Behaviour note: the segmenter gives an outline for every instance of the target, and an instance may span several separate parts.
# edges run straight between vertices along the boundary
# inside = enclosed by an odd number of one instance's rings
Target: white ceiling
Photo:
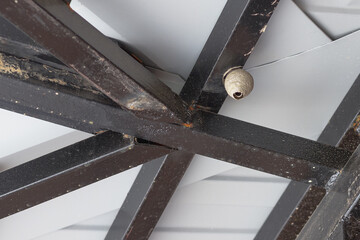
[[[295,0],[295,1],[313,21],[321,27],[324,32],[333,39],[338,39],[352,32],[356,31],[360,29],[360,1],[356,0]]]
[[[158,66],[166,71],[176,73],[186,80],[202,49],[227,0],[184,0],[180,1],[170,0],[166,1],[162,0],[139,0],[135,1],[123,0],[103,0],[100,5],[98,0],[72,0],[71,7],[92,24],[105,34],[111,37],[116,38],[141,52],[143,56],[149,58]]]

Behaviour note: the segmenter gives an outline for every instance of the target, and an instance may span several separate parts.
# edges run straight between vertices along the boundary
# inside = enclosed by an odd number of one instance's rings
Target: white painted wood
[[[227,0],[184,0],[180,1],[174,0],[138,0],[134,1],[122,0],[103,0],[100,5],[98,0],[72,0],[71,7],[77,12],[95,26],[99,26],[99,18],[104,23],[111,26],[111,29],[108,33],[108,28],[99,28],[103,33],[117,38],[138,50],[153,62],[166,71],[176,73],[186,79],[193,67],[204,45]],[[98,19],[93,17],[93,13]]]
[[[360,31],[359,31],[325,45],[279,61],[249,70],[255,81],[255,86],[251,94],[239,102],[228,98],[220,111],[221,114],[252,123],[314,140],[316,140],[326,125],[347,92],[360,72]]]
[[[150,236],[149,240],[185,240],[183,239],[190,240],[200,240],[204,239],[209,240],[220,240],[218,239],[225,240],[250,240],[254,239],[255,235],[255,233],[228,233],[219,232],[221,233],[212,232],[210,228],[207,232],[196,233],[190,232],[178,231],[174,232],[168,231],[154,231],[152,235]]]
[[[360,1],[356,0],[296,0],[295,2],[330,36],[334,39],[338,39],[348,34],[360,29]]]
[[[265,32],[261,36],[254,50],[249,57],[244,67],[246,69],[278,60],[325,44],[331,42],[331,39],[327,36],[296,6],[292,0],[281,0],[270,19]]]
[[[159,221],[157,227],[162,228],[181,228],[196,229],[201,228],[225,230],[227,229],[231,231],[234,229],[242,230],[240,229],[259,229],[264,220],[271,211],[272,207],[261,207],[251,208],[247,206],[220,205],[207,204],[172,204],[170,203],[166,209],[167,214],[162,216]]]
[[[272,208],[276,203],[287,186],[288,184],[288,179],[278,183],[271,182],[273,178],[268,178],[268,182],[263,182],[265,179],[260,179],[256,182],[247,180],[231,181],[217,181],[219,180],[209,181],[205,180],[180,188],[174,195],[171,201],[172,204],[180,205],[183,204],[202,204],[206,205],[210,204],[215,205],[248,206],[249,207],[268,207]]]
[[[117,214],[119,209],[117,209],[110,212],[95,217],[76,224],[42,236],[35,239],[37,240],[94,240],[104,239],[115,218]]]
[[[181,187],[192,184],[208,177],[219,174],[238,167],[238,166],[233,164],[227,163],[214,159],[203,156],[197,155],[195,155],[189,167],[179,185],[179,187]]]
[[[32,239],[43,235],[75,224],[111,211],[120,208],[129,190],[139,171],[140,166],[105,179],[98,182],[46,202],[0,220],[0,233],[1,239],[12,240],[23,240]]]
[[[35,146],[39,144],[64,135],[73,132],[74,130],[70,128],[65,127],[41,120],[19,114],[11,112],[6,110],[0,109],[0,130],[1,134],[0,141],[0,158],[4,157],[25,149]]]

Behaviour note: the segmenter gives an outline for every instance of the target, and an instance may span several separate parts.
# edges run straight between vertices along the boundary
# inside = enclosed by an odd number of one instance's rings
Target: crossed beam
[[[349,151],[251,124],[216,114],[227,96],[222,83],[222,76],[231,67],[244,65],[279,1],[260,0],[240,1],[232,0],[228,1],[180,95],[174,93],[114,42],[104,36],[69,8],[65,1],[27,0],[3,0],[0,14],[42,46],[43,48],[21,44],[8,39],[2,39],[0,75],[0,104],[2,108],[94,134],[95,136],[1,173],[0,196],[0,217],[4,217],[115,174],[165,155],[164,162],[160,167],[158,177],[162,174],[176,176],[165,196],[164,204],[157,210],[156,217],[145,224],[135,217],[143,212],[139,211],[123,234],[123,239],[147,239],[195,153],[321,187],[327,186],[330,179],[339,174],[351,155]],[[150,185],[155,197],[161,195],[160,189],[165,186]],[[39,59],[40,52],[50,57],[54,56],[62,62]],[[138,209],[146,209],[147,203],[142,202]],[[168,180],[162,176],[163,183]]]

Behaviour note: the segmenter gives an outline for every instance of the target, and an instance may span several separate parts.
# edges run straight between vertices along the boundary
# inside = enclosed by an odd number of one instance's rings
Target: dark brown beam
[[[39,48],[40,46],[36,44],[37,43],[24,33],[18,29],[12,24],[7,20],[0,15],[0,36],[9,40],[14,42],[21,43],[25,45],[30,45]]]
[[[169,153],[173,150],[155,145],[143,144],[138,143],[131,137],[116,133],[110,132],[105,133],[92,137],[33,160],[0,173],[0,218],[2,218],[65,194],[83,187],[90,184],[145,163]]]
[[[307,223],[300,233],[297,239],[329,239],[338,225],[342,224],[343,218],[352,206],[354,204],[356,204],[357,199],[360,194],[360,147],[358,147],[330,189],[316,209]]]
[[[17,28],[0,15],[0,52],[7,53],[16,56],[28,59],[31,59],[37,62],[55,67],[59,69],[64,69],[70,72],[76,72],[70,68],[66,66],[47,51],[42,48],[24,33]]]
[[[226,95],[222,86],[218,87],[219,83],[212,85],[216,92],[220,91],[222,96],[218,97],[216,93],[203,91],[204,87],[203,83],[210,82],[214,75],[223,74],[226,70],[224,66],[221,67],[212,72],[212,70],[220,66],[223,60],[232,56],[232,60],[228,63],[237,64],[239,60],[245,62],[250,54],[237,54],[242,51],[246,52],[254,47],[256,42],[268,20],[271,14],[269,14],[264,18],[260,15],[266,15],[267,3],[263,1],[256,1],[258,9],[256,11],[258,16],[251,16],[252,8],[255,1],[248,5],[246,1],[237,1],[229,0],[224,8],[189,77],[183,90],[181,96],[190,104],[196,103],[197,107],[202,106],[210,107],[211,111],[218,112],[225,99]],[[134,185],[134,189],[130,190],[128,197],[119,212],[107,236],[106,240],[129,239],[147,239],[155,227],[168,202],[173,194],[193,156],[189,155],[181,158],[176,162],[171,161],[169,164],[170,159],[163,159],[160,168],[150,168],[155,164],[160,164],[153,162],[144,166],[144,173],[138,175],[137,180],[141,183]],[[238,40],[247,39],[248,41],[237,44],[236,49],[239,51],[229,51],[222,57],[220,57],[227,43]],[[232,34],[234,31],[244,27],[239,27],[239,21],[253,21],[251,31],[242,32],[241,34]],[[182,171],[173,171],[174,179],[169,183],[168,179],[160,176],[168,176],[168,170],[167,165],[172,165],[174,169],[182,169]],[[143,191],[139,193],[139,185],[147,187]],[[148,183],[150,177],[155,181],[151,184]],[[277,2],[270,7],[273,9]],[[169,185],[171,190],[166,190]],[[161,200],[158,196],[162,196]],[[262,21],[257,21],[261,18]]]
[[[194,104],[198,106],[214,112],[218,111],[227,96],[222,80],[224,73],[230,68],[239,66],[243,67],[254,48],[256,43],[261,35],[266,29],[267,24],[279,0],[228,0],[195,65],[180,95],[188,104]]]
[[[356,235],[359,229],[358,222],[356,222],[356,214],[352,210],[356,211],[357,202],[354,202],[344,215],[331,231],[330,235],[329,240],[354,240],[358,239],[352,235]],[[359,112],[343,136],[341,140],[338,145],[350,151],[350,152],[354,152],[360,144],[360,130],[359,126],[360,120],[360,112]],[[298,228],[297,235],[298,235],[308,221],[310,222],[314,221],[313,217],[310,218],[311,214],[310,213],[306,219],[304,215],[299,215],[297,218],[298,221],[301,221]],[[335,180],[338,181],[338,178],[332,180],[327,189],[328,192],[333,190],[333,187]],[[360,109],[359,101],[353,104],[352,111],[356,111],[356,108]],[[352,89],[348,92],[354,94],[356,93],[360,101],[360,92]],[[324,201],[324,199],[319,199],[319,201],[316,205],[312,206],[313,208],[317,207],[321,207],[320,202]],[[357,86],[360,82],[359,77],[352,87]],[[349,100],[348,94],[344,99]],[[339,174],[344,174],[342,170]],[[358,202],[359,195],[356,200]],[[353,186],[352,187],[348,190],[352,190]],[[357,227],[354,226],[357,225]]]
[[[315,188],[306,184],[295,182],[291,182],[259,231],[255,239],[259,240],[264,239],[291,240],[296,238],[318,205],[321,201],[325,194],[325,189]],[[333,115],[331,119],[317,141],[327,144],[341,147],[353,152],[360,142],[360,138],[356,129],[357,123],[359,122],[358,113],[360,110],[360,75],[354,83]]]
[[[297,234],[298,234],[303,226],[306,222],[302,222],[310,216],[325,194],[325,189],[320,189],[305,183],[291,181],[288,186],[260,229],[259,230],[254,240],[260,240],[267,239],[272,240],[279,239],[288,240],[295,239]]]
[[[130,191],[105,239],[106,240],[115,240],[119,239],[136,240],[144,240],[148,239],[176,189],[193,157],[193,154],[179,151],[177,151],[161,159],[160,158],[156,164],[158,168],[151,166],[153,162],[145,164],[139,173],[138,177]],[[146,182],[143,180],[149,180]]]
[[[106,236],[105,240],[114,240],[123,239],[127,236],[130,229],[133,233],[144,231],[151,232],[155,225],[153,221],[146,226],[142,225],[141,229],[132,228],[132,224],[138,213],[141,214],[142,205],[150,202],[156,207],[157,203],[153,203],[151,196],[147,196],[151,191],[152,187],[155,183],[158,174],[163,171],[163,166],[166,162],[167,155],[160,158],[144,164],[138,174],[121,207]],[[154,216],[151,212],[149,213],[153,218],[157,217],[159,219],[160,217],[158,213]],[[147,223],[147,216],[142,216],[144,217],[143,221]],[[161,196],[165,196],[165,194],[161,193]],[[162,188],[165,192],[167,189]],[[176,175],[178,172],[176,170]]]
[[[318,205],[326,194],[326,189],[317,187],[310,185],[306,185],[305,190],[293,185],[289,185],[290,189],[293,191],[299,190],[297,194],[303,195],[299,198],[297,203],[293,201],[287,206],[281,209],[289,214],[286,217],[287,221],[283,224],[277,234],[279,235],[273,239],[282,240],[291,240],[296,238]],[[284,198],[290,196],[288,191],[283,194]],[[293,207],[290,214],[286,209]],[[303,184],[291,181],[291,184]],[[279,219],[274,221],[280,221]]]
[[[113,42],[102,34],[69,8],[63,0],[43,1],[38,1],[42,8],[32,0],[15,1],[11,0],[4,0],[0,9],[0,14],[17,26],[61,61],[76,70],[85,80],[121,106],[138,116],[144,118],[175,123],[183,123],[187,119],[189,112],[185,103],[165,85],[157,79],[143,66],[121,49]],[[52,12],[53,16],[48,11]]]
[[[46,61],[46,63],[40,60],[36,55],[43,54],[43,50],[30,45],[22,45],[7,39],[1,39],[0,49],[4,49],[4,51],[0,52],[0,76],[16,79],[30,83],[38,84],[56,90],[60,90],[71,93],[79,97],[105,103],[113,106],[117,106],[114,102],[85,81],[81,76],[65,67],[60,67],[55,63]],[[20,53],[15,55],[11,53],[9,54],[10,51]],[[55,104],[56,98],[51,101]]]
[[[319,142],[335,146],[339,146],[349,149],[344,145],[348,145],[351,143],[347,140],[346,134],[350,128],[354,128],[356,120],[357,115],[360,111],[360,74],[355,80],[351,87],[333,115],[322,134],[320,136],[318,140]],[[348,150],[354,151],[357,146],[353,146]]]
[[[350,155],[347,151],[324,145],[316,142],[222,116],[213,113],[197,110],[192,117],[192,121],[187,125],[182,126],[161,122],[156,122],[137,118],[117,107],[95,100],[80,98],[80,89],[72,89],[75,95],[69,94],[69,88],[66,92],[59,89],[50,89],[41,82],[35,85],[36,77],[28,78],[18,74],[13,75],[4,73],[0,79],[0,107],[85,131],[94,133],[103,130],[109,130],[126,133],[133,136],[171,147],[175,149],[195,153],[292,179],[311,183],[320,186],[325,186],[326,182],[344,165]],[[23,77],[23,81],[19,80],[18,77]],[[91,95],[91,91],[86,94]]]
[[[344,223],[338,225],[338,229],[335,229],[335,233],[332,234],[335,235],[337,234],[341,236],[335,236],[338,238],[333,238],[331,239],[337,240],[341,239],[348,240],[355,240],[360,239],[360,224],[359,226],[360,218],[360,203],[358,199],[357,202],[352,206],[344,217],[343,222],[344,220]]]
[[[360,76],[358,76],[354,83],[335,112],[331,119],[318,140],[323,143],[327,143],[333,145],[346,149],[352,153],[360,143],[360,137],[357,133],[357,124],[359,119],[360,105]],[[318,190],[314,189],[311,194],[307,191],[304,198],[300,200],[300,205],[306,206],[313,211],[306,212],[309,214],[303,214],[305,213],[301,207],[297,206],[293,207],[294,211],[289,218],[287,222],[279,235],[278,240],[287,240],[296,239],[297,236],[303,228],[322,199],[325,194],[323,190]],[[342,230],[340,230],[341,234],[338,236],[342,235]],[[333,182],[336,179],[332,179]],[[317,196],[316,198],[311,196]]]

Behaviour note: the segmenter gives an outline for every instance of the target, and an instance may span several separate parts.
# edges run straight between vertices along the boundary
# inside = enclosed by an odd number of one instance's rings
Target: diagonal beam
[[[325,189],[315,187],[308,184],[292,181],[291,181],[279,200],[272,210],[270,214],[258,232],[254,240],[270,239],[287,240],[296,239],[297,234],[299,233],[309,217],[326,193]]]
[[[359,217],[360,213],[360,203],[358,199],[357,200],[349,210],[346,214],[343,219],[344,223],[342,224],[338,224],[338,226],[335,230],[333,234],[331,239],[335,239],[354,240],[359,239],[360,235],[359,221],[360,221]],[[341,235],[338,237],[335,235],[337,234]]]
[[[47,1],[38,1],[41,7],[32,0],[17,1],[5,0],[2,4],[0,14],[21,29],[38,43],[47,49],[56,57],[64,63],[76,70],[85,80],[121,106],[138,116],[149,119],[158,120],[174,123],[181,123],[185,121],[189,113],[183,101],[165,85],[153,76],[148,70],[93,27],[74,12],[69,9],[65,2],[61,0]],[[42,8],[42,6],[55,15],[55,17]],[[24,19],[24,15],[32,17]]]
[[[33,78],[27,78],[22,75],[13,75],[4,73],[0,79],[0,107],[85,131],[92,133],[103,130],[126,133],[133,136],[168,146],[175,149],[196,153],[228,162],[289,178],[294,180],[308,182],[320,186],[325,186],[326,182],[345,164],[350,154],[346,151],[305,139],[215,114],[199,110],[194,113],[189,124],[183,126],[171,124],[164,122],[156,122],[138,118],[119,108],[105,102],[78,97],[80,89],[73,89],[74,95],[68,93],[71,89],[67,88],[67,92],[57,89],[52,89],[46,86],[34,76]],[[23,76],[23,80],[16,79]],[[88,91],[88,95],[94,96]]]
[[[194,154],[178,151],[154,162],[145,164],[139,173],[138,177],[130,191],[107,235],[105,240],[129,239],[148,239],[163,212],[171,198],[191,161]]]
[[[54,66],[60,69],[65,68],[69,70],[66,66],[53,56],[47,51],[43,49],[39,46],[31,39],[25,34],[18,29],[12,24],[10,23],[0,15],[0,23],[1,27],[0,32],[0,51],[17,56],[30,59],[36,59],[37,62],[45,64]]]
[[[360,109],[359,100],[353,106],[353,110],[350,111],[345,109],[344,108],[344,112],[348,111],[348,113],[355,110],[359,110],[355,118],[338,144],[339,146],[349,150],[351,152],[355,152],[360,143],[359,125],[360,121]],[[329,239],[333,240],[344,239],[357,239],[357,237],[353,238],[348,238],[347,234],[353,230],[353,228],[349,223],[351,218],[352,210],[356,208],[356,202],[360,198],[357,196],[356,200],[338,222],[335,224],[331,222],[327,222],[320,223],[325,225],[329,224],[333,224],[334,228],[330,230],[328,225],[324,231],[329,231]],[[314,214],[309,214],[308,217],[302,216],[297,217],[299,218],[301,225],[298,227],[297,236],[301,233],[310,234],[307,233],[315,230],[309,230],[310,228],[308,225],[314,222],[318,216],[315,214],[324,214],[318,208],[322,209],[327,201],[326,199],[327,195],[325,195],[324,200],[322,197],[313,207],[317,207],[316,210],[314,208]],[[347,176],[348,173],[344,172],[347,165],[351,164],[351,158],[347,164],[336,179],[336,181],[341,181],[341,176]],[[328,193],[338,190],[332,188],[336,185],[334,183],[335,179],[334,179],[328,189]],[[348,191],[349,198],[351,198],[351,192],[355,191],[354,186],[351,186]],[[360,92],[357,92],[357,96],[360,96]],[[348,92],[353,93],[354,89]],[[348,199],[348,203],[353,200]],[[346,189],[346,186],[342,187]],[[352,85],[355,86],[356,84]]]
[[[223,76],[227,70],[233,67],[243,66],[253,50],[257,41],[261,35],[266,29],[267,24],[279,0],[228,0],[221,14],[190,75],[180,95],[189,104],[195,104],[199,107],[205,108],[211,111],[218,111],[225,100],[227,96],[222,80]]]
[[[360,180],[359,176],[360,172],[360,147],[358,147],[330,189],[314,212],[305,226],[300,233],[297,239],[329,239],[337,228],[337,226],[342,224],[344,217],[350,209],[357,201],[360,194]]]
[[[291,182],[259,231],[255,239],[269,239],[288,240],[295,239],[302,229],[317,206],[325,195],[325,190],[316,188],[302,183]],[[360,137],[355,135],[356,131],[353,126],[357,124],[354,121],[360,110],[360,75],[354,83],[333,115],[331,119],[320,136],[318,140],[323,143],[331,145],[344,147],[352,152],[360,142]]]
[[[123,239],[127,236],[130,229],[131,229],[130,234],[134,231],[139,232],[135,229],[131,228],[133,222],[139,212],[141,212],[141,206],[145,203],[151,201],[152,206],[156,206],[159,203],[154,203],[152,198],[149,193],[153,187],[154,183],[159,182],[159,179],[157,179],[157,175],[161,172],[165,172],[163,169],[163,165],[166,161],[167,155],[151,162],[147,163],[143,165],[134,182],[130,190],[107,234],[105,240],[112,240]],[[149,230],[146,232],[151,232],[150,228],[142,225],[141,230]],[[154,218],[159,218],[158,214],[154,214],[150,213]],[[161,193],[160,196],[166,196],[165,194]],[[147,218],[142,221],[147,222]],[[157,224],[149,223],[153,226]],[[176,176],[180,176],[180,172],[179,174]]]
[[[105,133],[95,136],[64,148],[28,162],[0,173],[0,218],[5,217],[80,188],[95,182],[127,170],[171,152],[172,150],[154,145],[142,144],[136,143],[133,138],[116,133],[110,132]]]

